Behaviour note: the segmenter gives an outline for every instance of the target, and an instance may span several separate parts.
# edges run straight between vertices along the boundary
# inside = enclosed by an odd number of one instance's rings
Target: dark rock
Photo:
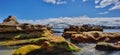
[[[98,50],[111,51],[116,50],[120,51],[120,43],[115,43],[115,44],[104,42],[98,42],[95,48]]]

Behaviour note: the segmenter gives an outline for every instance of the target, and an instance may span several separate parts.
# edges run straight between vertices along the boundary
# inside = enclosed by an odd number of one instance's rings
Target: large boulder
[[[24,46],[16,50],[13,54],[14,55],[21,55],[19,54],[24,55],[35,55],[37,54],[40,55],[38,54],[43,55],[53,55],[65,52],[73,52],[80,51],[80,48],[79,48],[71,43],[66,41],[63,37],[41,37],[43,38],[33,39],[31,41],[32,45],[33,46],[30,45]],[[20,50],[24,49],[25,49],[24,52],[20,51]],[[36,48],[33,48],[31,49],[32,46]],[[34,50],[35,49],[37,50]]]
[[[98,42],[95,48],[98,50],[111,51],[115,50],[119,50],[120,52],[120,43],[119,42],[114,44],[112,43],[102,42]]]
[[[14,25],[19,24],[14,16],[7,16],[9,17],[2,21],[4,22],[1,24],[10,25]]]
[[[84,42],[89,43],[93,42],[91,43],[95,42],[94,43],[103,41],[106,42],[116,42],[120,40],[120,33],[109,33],[96,31],[93,31],[89,32],[82,32],[78,34],[72,34],[71,36],[71,40],[72,42],[76,42],[83,43]]]

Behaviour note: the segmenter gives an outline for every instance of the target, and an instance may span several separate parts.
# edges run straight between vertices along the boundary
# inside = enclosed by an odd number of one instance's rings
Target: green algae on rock
[[[26,53],[30,54],[28,53],[34,54],[32,53],[36,54],[38,54],[34,52],[39,52],[39,54],[44,53],[52,53],[57,54],[55,53],[69,52],[75,52],[80,51],[80,48],[76,46],[71,43],[66,41],[63,37],[43,37],[36,39],[32,39],[31,42],[35,45],[40,46],[40,48],[34,51],[34,49],[31,53],[31,51]],[[22,53],[20,50],[20,52],[19,51],[19,49],[24,48],[24,47],[28,49],[30,49],[25,46],[24,46],[15,51],[13,54],[15,54],[16,52],[17,50],[17,53],[19,52],[20,53]],[[16,55],[20,55],[19,54],[16,54]],[[28,44],[28,46],[29,46],[29,45]]]
[[[19,48],[11,55],[25,55],[30,52],[40,48],[40,46],[34,45],[28,45],[24,46],[20,48]]]
[[[120,50],[120,43],[114,43],[116,44],[104,42],[99,42],[97,43],[95,48],[98,50],[102,50],[106,51],[105,50],[110,51],[113,50],[111,51],[116,50]]]

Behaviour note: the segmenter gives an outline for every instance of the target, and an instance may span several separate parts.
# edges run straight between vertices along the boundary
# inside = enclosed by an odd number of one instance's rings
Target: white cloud
[[[97,14],[108,14],[107,10],[106,12],[101,12]]]
[[[87,0],[82,0],[82,2],[85,2],[89,0]]]
[[[56,0],[42,0],[47,3],[58,4],[58,5],[61,4],[66,4],[67,2],[66,1]]]
[[[113,5],[117,3],[119,0],[102,0],[98,6],[95,6],[95,8],[103,8],[113,4]]]
[[[116,26],[120,26],[120,17],[111,17],[101,18],[103,17],[99,18],[101,17],[92,18],[84,16],[80,17],[66,17],[52,18],[47,19],[41,20],[43,19],[35,20],[20,20],[18,21],[22,23],[26,23],[39,24],[47,24],[50,23],[48,24],[52,23],[50,24],[57,23],[66,23],[76,25],[89,24],[103,25]]]
[[[95,4],[98,4],[100,1],[101,0],[95,0]]]
[[[110,10],[115,10],[120,9],[120,2],[118,2],[115,4],[116,5],[109,9]]]

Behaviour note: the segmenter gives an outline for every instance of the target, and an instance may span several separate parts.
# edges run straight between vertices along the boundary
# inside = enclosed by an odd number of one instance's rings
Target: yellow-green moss
[[[40,46],[34,45],[28,45],[24,46],[16,50],[13,54],[14,55],[25,55],[30,52],[41,48]]]
[[[107,46],[111,46],[111,44],[106,42],[98,42],[97,45],[102,45]]]
[[[60,52],[62,48],[62,51],[68,51],[73,52],[80,51],[80,48],[76,46],[71,43],[66,41],[63,37],[57,37],[53,36],[55,37],[43,37],[35,39],[32,39],[28,41],[32,43],[36,45],[28,45],[20,48],[16,50],[14,54],[19,54],[24,55],[28,53],[37,49],[39,49],[38,52],[39,50],[44,51],[48,51],[46,52],[51,51],[49,52],[59,51],[60,49]],[[22,49],[25,49],[23,52]]]

